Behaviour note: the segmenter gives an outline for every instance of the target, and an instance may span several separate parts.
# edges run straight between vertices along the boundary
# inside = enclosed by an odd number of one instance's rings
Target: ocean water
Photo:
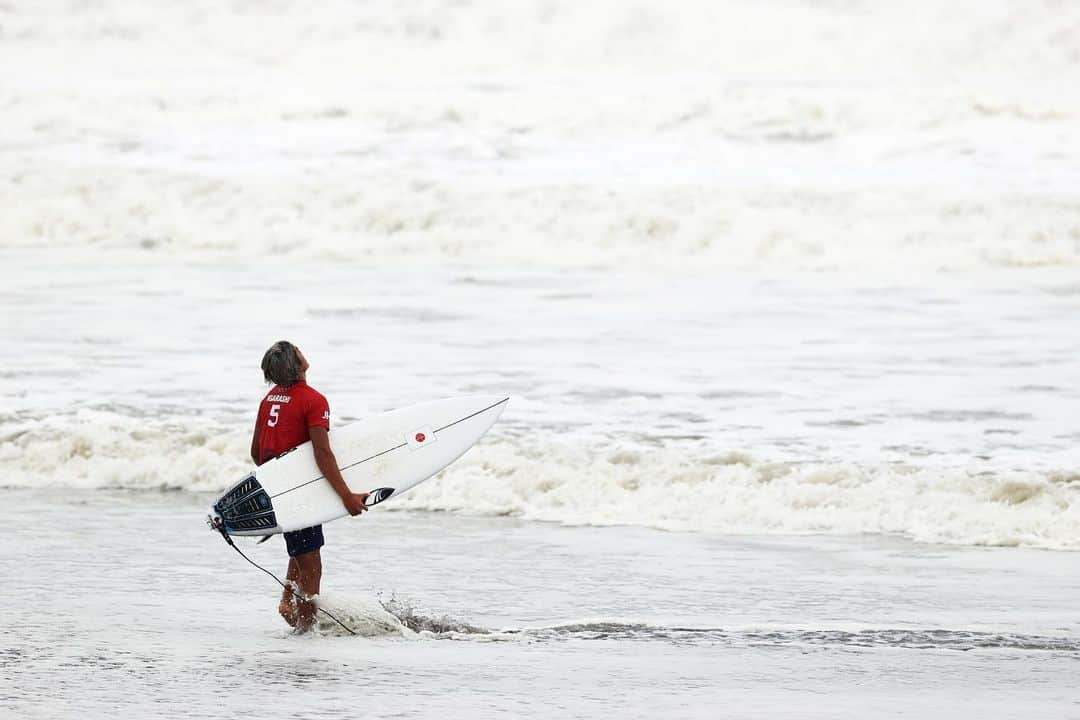
[[[1080,330],[1080,59],[1080,6],[1056,2],[497,2],[164,4],[105,1],[0,3],[0,500],[9,534],[1,587],[0,710],[29,717],[165,716],[211,711],[262,717],[268,708],[307,716],[826,717],[1079,717],[1075,551],[1080,548]],[[336,425],[421,400],[471,393],[507,393],[512,403],[484,441],[437,478],[359,519],[328,525],[324,603],[362,636],[346,636],[329,624],[308,637],[291,636],[276,615],[276,586],[202,525],[206,503],[245,472],[264,348],[284,337],[303,347]],[[285,558],[277,541],[243,549],[278,574]]]
[[[6,490],[4,503],[36,518],[36,523],[14,523],[7,539],[19,548],[20,583],[4,582],[0,595],[8,609],[1,666],[4,709],[21,717],[103,717],[117,712],[149,718],[211,713],[260,718],[269,712],[313,717],[552,716],[818,718],[885,716],[1071,717],[1080,709],[1074,686],[1080,643],[1073,604],[1080,582],[1075,563],[1062,563],[1054,552],[1020,549],[952,548],[870,537],[806,538],[735,537],[629,528],[569,528],[514,519],[417,512],[377,513],[327,526],[323,603],[360,636],[356,638],[325,622],[313,635],[292,636],[276,616],[276,584],[233,553],[215,534],[197,531],[205,499],[185,492]],[[280,538],[262,545],[243,544],[252,559],[276,569],[285,564]]]

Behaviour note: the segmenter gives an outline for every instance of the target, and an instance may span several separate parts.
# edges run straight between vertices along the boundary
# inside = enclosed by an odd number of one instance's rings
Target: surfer
[[[251,446],[251,457],[257,466],[311,440],[317,467],[339,496],[348,512],[354,516],[366,510],[367,493],[352,493],[342,476],[329,442],[329,410],[326,398],[305,382],[309,363],[297,347],[288,341],[278,341],[265,352],[261,365],[265,380],[275,384],[260,403]],[[320,549],[324,545],[323,526],[319,525],[284,534],[289,560],[286,585],[279,606],[279,612],[289,625],[305,632],[313,623],[315,608],[311,598],[319,594],[322,571]]]

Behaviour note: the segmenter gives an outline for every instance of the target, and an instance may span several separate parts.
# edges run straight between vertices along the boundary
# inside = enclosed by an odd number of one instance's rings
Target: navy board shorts
[[[291,558],[318,550],[324,545],[324,538],[321,524],[296,531],[284,533],[287,552]]]

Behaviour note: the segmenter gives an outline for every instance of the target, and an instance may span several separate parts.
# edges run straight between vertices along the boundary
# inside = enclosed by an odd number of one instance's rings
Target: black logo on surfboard
[[[369,492],[369,495],[365,503],[369,507],[370,507],[387,499],[395,493],[395,488],[382,487]]]
[[[275,514],[270,497],[257,480],[255,474],[251,474],[229,490],[213,506],[214,515],[220,519],[220,523],[228,533],[252,531],[270,530],[277,526]]]

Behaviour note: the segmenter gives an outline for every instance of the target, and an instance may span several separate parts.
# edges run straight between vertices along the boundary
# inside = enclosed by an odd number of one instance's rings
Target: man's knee
[[[302,573],[316,569],[321,570],[321,553],[320,549],[315,549],[311,551],[297,556],[292,559],[296,561],[299,571]]]

